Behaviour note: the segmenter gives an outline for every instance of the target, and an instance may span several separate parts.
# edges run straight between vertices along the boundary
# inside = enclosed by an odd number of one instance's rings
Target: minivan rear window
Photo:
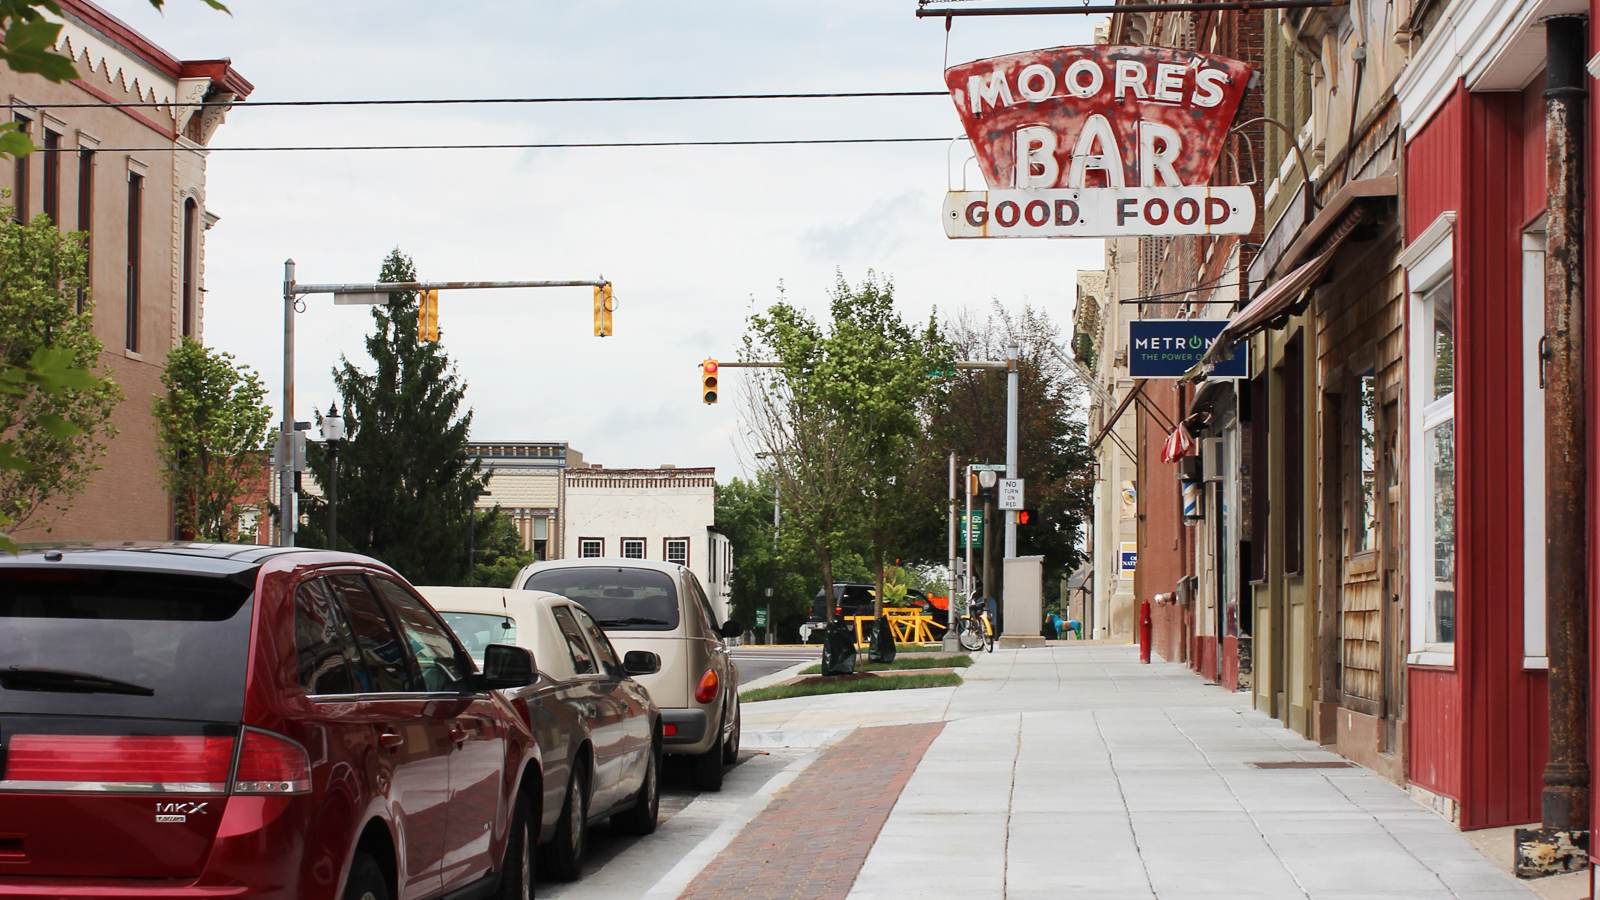
[[[676,587],[671,575],[651,569],[601,566],[583,566],[545,569],[531,573],[523,589],[552,592],[582,604],[606,631],[671,631],[679,627],[679,607]]]
[[[226,578],[161,572],[7,566],[0,569],[0,713],[135,717],[238,722],[242,715],[251,615],[250,575]]]

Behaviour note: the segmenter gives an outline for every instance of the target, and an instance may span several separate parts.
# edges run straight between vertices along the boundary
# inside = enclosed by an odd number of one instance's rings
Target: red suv
[[[447,627],[399,575],[371,559],[344,553],[223,545],[164,544],[159,546],[38,550],[0,559],[0,897],[166,897],[429,898],[441,895],[531,897],[532,851],[540,829],[540,759],[527,725],[497,691],[533,682],[533,660],[526,649],[493,644],[481,674]]]

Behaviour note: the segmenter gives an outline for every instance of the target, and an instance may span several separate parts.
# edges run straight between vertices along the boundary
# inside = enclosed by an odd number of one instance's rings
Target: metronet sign
[[[1132,378],[1179,378],[1198,363],[1227,324],[1225,320],[1161,319],[1129,321],[1128,375]],[[1233,357],[1219,362],[1209,375],[1213,377],[1248,377],[1248,355],[1241,349]]]
[[[1236,60],[1176,49],[1144,46],[1053,48],[975,61],[946,69],[946,82],[991,192],[952,192],[945,204],[944,224],[949,237],[1154,235],[1248,233],[1256,220],[1254,194],[1245,186],[1207,187],[1251,74],[1250,66]]]

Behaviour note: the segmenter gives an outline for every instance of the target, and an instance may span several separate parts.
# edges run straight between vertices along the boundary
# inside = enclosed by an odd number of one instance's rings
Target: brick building
[[[119,434],[110,441],[100,470],[64,513],[30,522],[16,533],[20,539],[161,539],[174,537],[171,501],[159,478],[162,466],[151,409],[167,354],[186,335],[202,338],[204,319],[204,239],[217,218],[206,206],[206,147],[232,104],[246,99],[253,87],[223,59],[181,61],[87,0],[60,0],[63,26],[58,50],[76,60],[79,78],[60,85],[0,66],[0,95],[8,102],[7,116],[20,123],[40,150],[10,163],[8,186],[19,217],[50,216],[62,229],[89,233],[90,291],[95,335],[104,343],[99,367],[121,385],[125,398],[111,418]],[[112,103],[149,103],[153,106],[112,107]]]

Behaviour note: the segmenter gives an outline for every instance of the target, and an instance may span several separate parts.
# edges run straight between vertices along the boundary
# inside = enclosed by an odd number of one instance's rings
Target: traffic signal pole
[[[480,281],[311,284],[297,284],[295,261],[285,260],[283,288],[284,307],[284,359],[283,416],[276,457],[279,481],[279,546],[294,546],[294,459],[293,446],[294,424],[294,316],[304,297],[313,294],[333,294],[335,304],[376,305],[387,302],[392,292],[487,289],[588,287],[607,292],[608,313],[610,283],[603,278],[594,280]]]

